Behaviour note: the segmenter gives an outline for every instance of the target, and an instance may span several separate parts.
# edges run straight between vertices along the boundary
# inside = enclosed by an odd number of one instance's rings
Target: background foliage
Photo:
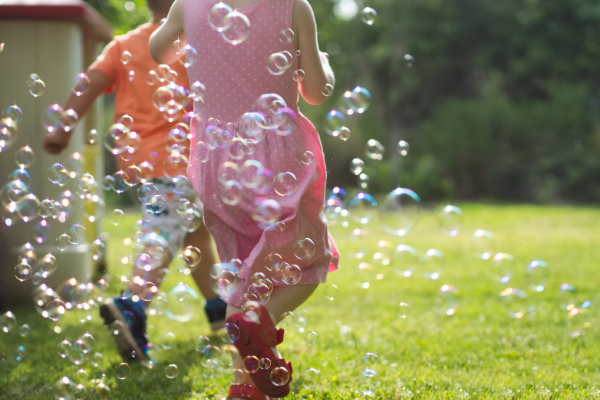
[[[425,199],[462,198],[487,198],[523,201],[600,201],[599,113],[600,101],[598,97],[600,44],[597,39],[597,28],[600,21],[600,2],[589,0],[546,0],[374,0],[358,5],[358,10],[367,5],[377,10],[378,18],[374,25],[368,26],[357,17],[347,20],[336,16],[335,7],[352,0],[312,0],[311,4],[316,14],[321,49],[330,53],[337,81],[334,96],[322,106],[314,107],[301,102],[301,108],[320,130],[325,113],[336,106],[343,92],[360,84],[372,93],[372,107],[364,114],[347,121],[353,136],[346,142],[324,135],[323,140],[328,162],[331,185],[356,185],[356,178],[348,170],[350,159],[364,156],[364,143],[371,138],[379,140],[386,148],[385,160],[368,164],[366,171],[372,180],[368,191],[383,192],[399,185],[412,188]],[[115,33],[122,33],[147,20],[149,15],[143,1],[137,0],[135,10],[127,11],[122,0],[88,0],[115,26]],[[411,144],[410,155],[401,159],[395,147],[401,138]],[[410,69],[403,60],[406,53],[416,58]]]

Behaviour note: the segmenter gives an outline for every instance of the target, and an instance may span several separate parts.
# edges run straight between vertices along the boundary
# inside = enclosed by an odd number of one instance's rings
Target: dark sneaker
[[[112,334],[118,351],[124,360],[129,361],[141,361],[147,358],[145,353],[148,343],[146,336],[146,315],[142,308],[130,299],[122,299],[117,296],[106,300],[100,307],[100,314],[103,319],[105,324]]]
[[[220,297],[216,297],[216,298],[206,301],[205,310],[208,320],[211,326],[212,331],[216,331],[223,328],[225,324],[226,317],[227,303],[223,301]]]

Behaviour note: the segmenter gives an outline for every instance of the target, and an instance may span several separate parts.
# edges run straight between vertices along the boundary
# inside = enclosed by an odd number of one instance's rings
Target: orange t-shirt
[[[146,23],[123,35],[115,37],[106,47],[89,69],[103,72],[111,78],[116,89],[114,122],[126,114],[132,117],[134,121],[131,130],[137,132],[142,139],[140,148],[135,152],[131,161],[126,162],[122,160],[121,156],[117,156],[120,168],[133,164],[138,165],[144,161],[150,161],[150,155],[153,151],[159,156],[154,166],[154,177],[164,176],[162,164],[168,154],[164,144],[169,132],[176,124],[164,118],[161,112],[154,107],[152,101],[152,96],[156,89],[169,83],[156,80],[155,84],[151,85],[147,83],[147,77],[151,70],[156,71],[158,64],[152,59],[149,49],[149,40],[152,33],[158,28],[159,24]],[[178,61],[169,66],[178,74],[175,83],[182,86],[189,87],[186,68]],[[124,52],[130,52],[130,59],[126,64],[121,61]]]

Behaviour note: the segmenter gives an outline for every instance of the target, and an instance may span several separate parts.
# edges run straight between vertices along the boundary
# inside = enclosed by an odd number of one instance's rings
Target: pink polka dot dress
[[[251,283],[263,274],[277,287],[296,284],[325,283],[328,272],[338,269],[339,254],[329,233],[323,210],[325,197],[326,171],[321,143],[316,128],[298,110],[298,84],[293,77],[298,68],[298,58],[289,34],[291,27],[294,0],[263,0],[252,6],[235,10],[247,17],[250,26],[247,30],[242,16],[231,18],[230,28],[222,32],[209,24],[209,16],[215,3],[209,0],[185,0],[185,27],[187,43],[197,51],[196,61],[188,67],[189,82],[196,94],[188,175],[204,206],[204,222],[213,236],[222,263],[234,261],[229,273],[222,273],[218,283],[219,293],[228,303],[237,306],[243,305],[257,290]],[[243,37],[248,32],[246,39],[234,45],[231,38]],[[284,57],[270,57],[277,53],[283,53]]]

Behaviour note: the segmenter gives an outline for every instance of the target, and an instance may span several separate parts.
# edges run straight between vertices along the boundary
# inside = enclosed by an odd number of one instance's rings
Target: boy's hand
[[[48,134],[44,137],[43,142],[43,148],[48,152],[52,154],[60,154],[69,144],[71,134],[66,132],[63,130],[59,130]]]

